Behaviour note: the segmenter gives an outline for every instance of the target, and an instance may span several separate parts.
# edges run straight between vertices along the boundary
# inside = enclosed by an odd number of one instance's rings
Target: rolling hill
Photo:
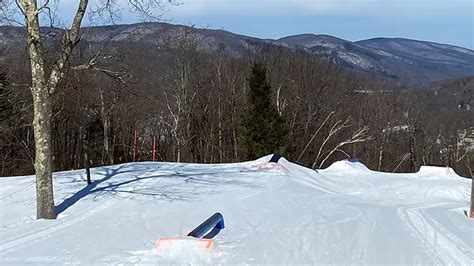
[[[99,44],[128,43],[131,47],[135,44],[146,44],[146,47],[159,47],[178,34],[188,34],[196,39],[199,49],[211,53],[222,50],[236,57],[241,57],[251,54],[258,54],[262,47],[269,46],[282,46],[316,55],[352,71],[374,74],[380,77],[388,78],[400,84],[420,84],[467,76],[474,75],[474,50],[443,44],[399,38],[377,38],[353,42],[327,35],[304,34],[285,37],[277,40],[256,38],[232,33],[224,30],[202,29],[164,23],[137,23],[139,24],[90,27],[83,28],[83,41]],[[5,26],[0,28],[0,62],[4,61],[16,49],[25,49],[18,43],[24,43],[24,29],[16,27]],[[60,35],[60,29],[52,28],[44,28],[43,33],[53,39]],[[148,48],[150,53],[156,53],[156,49]]]

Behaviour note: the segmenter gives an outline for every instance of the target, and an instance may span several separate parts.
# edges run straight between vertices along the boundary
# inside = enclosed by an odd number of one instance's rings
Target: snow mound
[[[0,265],[101,264],[172,265],[195,264],[203,265],[266,264],[270,265],[323,264],[376,264],[411,265],[415,264],[438,265],[469,265],[474,261],[474,219],[467,219],[461,212],[469,206],[470,179],[456,178],[453,172],[424,167],[419,171],[426,176],[436,176],[440,178],[421,178],[419,173],[383,173],[370,170],[360,162],[338,161],[326,169],[315,171],[290,162],[283,158],[276,163],[269,163],[270,155],[254,161],[228,164],[203,164],[148,162],[122,164],[91,169],[93,184],[87,185],[84,179],[85,171],[81,170],[54,173],[55,201],[61,218],[53,221],[35,220],[35,188],[33,176],[0,178]],[[158,238],[182,238],[216,211],[223,214],[227,226],[212,239],[215,244],[211,250],[203,250],[186,241],[161,249],[153,249]]]
[[[333,163],[327,168],[323,170],[329,171],[340,172],[364,171],[371,171],[370,169],[366,167],[363,163],[356,161],[345,160],[341,160]]]
[[[460,178],[460,176],[450,167],[430,166],[421,166],[419,170],[416,174],[421,177],[429,177],[448,178]]]

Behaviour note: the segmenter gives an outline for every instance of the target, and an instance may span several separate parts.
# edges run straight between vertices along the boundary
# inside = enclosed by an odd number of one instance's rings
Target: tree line
[[[141,161],[151,160],[153,137],[157,140],[158,160],[165,161],[208,163],[235,162],[254,159],[273,152],[281,153],[291,161],[313,168],[323,168],[340,159],[357,157],[371,169],[392,172],[415,172],[422,165],[452,166],[459,174],[470,177],[474,163],[473,149],[468,140],[473,138],[473,111],[455,108],[439,110],[430,104],[430,97],[419,97],[419,92],[409,92],[377,78],[350,72],[306,53],[288,48],[262,45],[259,50],[240,56],[228,54],[224,45],[215,51],[203,51],[201,41],[189,28],[157,45],[114,42],[106,46],[86,41],[80,42],[72,56],[70,74],[64,77],[52,99],[52,162],[54,171],[84,168],[84,153],[93,167],[133,161],[134,133],[138,132],[137,159]],[[33,109],[28,80],[31,74],[27,64],[28,58],[19,53],[2,62],[0,78],[0,148],[1,162],[0,175],[4,176],[34,173]],[[265,89],[257,99],[251,89],[256,81],[256,74],[264,76],[262,85]],[[278,144],[269,148],[264,145],[267,138],[274,138],[269,142]],[[251,113],[249,103],[253,101],[259,108]],[[270,121],[271,126],[265,127],[265,121]]]

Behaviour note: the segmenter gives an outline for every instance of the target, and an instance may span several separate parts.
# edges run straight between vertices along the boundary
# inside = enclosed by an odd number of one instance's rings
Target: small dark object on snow
[[[282,156],[278,154],[273,154],[273,155],[269,162],[278,163],[279,160]]]

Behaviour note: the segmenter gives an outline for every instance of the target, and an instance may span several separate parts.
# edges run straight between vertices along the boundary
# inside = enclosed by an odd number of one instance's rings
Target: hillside
[[[163,44],[177,34],[187,32],[195,37],[201,50],[213,53],[222,49],[233,56],[242,57],[251,54],[258,54],[262,47],[271,46],[283,46],[317,55],[353,71],[374,74],[381,77],[388,78],[402,84],[418,84],[459,77],[474,75],[474,51],[456,46],[398,38],[378,38],[353,42],[327,35],[305,34],[285,37],[277,40],[261,39],[235,34],[224,30],[198,29],[164,23],[138,23],[140,24],[105,26],[84,28],[84,41],[102,44],[106,42],[112,43],[125,42],[130,44],[146,44],[151,54],[156,53],[156,49],[151,48]],[[22,28],[6,27],[0,27],[0,62],[4,61],[9,55],[13,54],[12,49],[18,49],[18,43],[23,43],[24,34]],[[44,34],[53,38],[58,36],[59,29],[43,28]]]
[[[377,38],[353,42],[325,35],[316,35],[306,34],[286,37],[277,41],[291,45],[303,47],[310,53],[321,55],[336,63],[358,70],[392,78],[397,81],[410,84],[428,82],[470,75],[474,75],[474,51],[456,46],[399,38]]]
[[[254,161],[232,164],[132,163],[92,169],[93,184],[85,187],[84,170],[79,170],[54,173],[55,198],[59,215],[57,221],[34,220],[35,198],[33,176],[0,178],[0,210],[0,264],[112,264],[116,263],[131,264],[193,263],[228,264],[444,264],[460,265],[474,261],[474,220],[466,218],[463,213],[469,206],[470,180],[461,178],[449,168],[423,167],[418,173],[396,174],[371,171],[359,162],[340,161],[323,170],[314,171],[280,159],[279,164],[269,163],[269,156]],[[189,231],[215,212],[222,212],[226,227],[213,238],[215,245],[211,250],[196,249],[192,246],[176,244],[175,248],[152,249],[158,237],[184,237]]]

